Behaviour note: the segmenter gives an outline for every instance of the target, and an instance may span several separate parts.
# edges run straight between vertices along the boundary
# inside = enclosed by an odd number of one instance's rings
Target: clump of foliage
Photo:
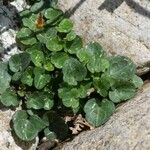
[[[21,53],[13,55],[8,62],[0,62],[0,100],[2,104],[8,107],[16,107],[20,106],[21,110],[17,111],[12,118],[13,128],[17,136],[22,140],[29,141],[35,138],[41,132],[49,139],[54,139],[56,138],[62,140],[68,136],[69,127],[63,118],[67,115],[71,115],[82,114],[92,126],[97,127],[105,123],[113,113],[115,110],[115,104],[131,99],[135,94],[137,90],[143,83],[141,79],[136,74],[136,68],[133,62],[128,58],[124,56],[107,56],[101,45],[96,42],[91,42],[86,46],[84,48],[82,40],[73,30],[73,24],[71,20],[65,17],[62,11],[58,9],[54,2],[50,6],[42,8],[42,12],[40,9],[43,6],[43,1],[39,1],[32,6],[29,10],[25,10],[19,14],[22,19],[22,26],[20,30],[17,34],[17,41],[22,50]],[[39,11],[39,9],[43,16],[42,24],[38,29],[35,24]]]

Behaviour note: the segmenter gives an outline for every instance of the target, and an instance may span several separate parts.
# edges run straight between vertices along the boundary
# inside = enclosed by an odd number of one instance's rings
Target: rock
[[[56,148],[56,150],[60,149],[63,150],[149,150],[150,148],[150,80],[149,82],[145,84],[141,90],[138,93],[135,98],[125,103],[118,107],[115,113],[110,119],[110,120],[100,127],[90,131],[84,132],[80,134],[76,137],[72,141],[65,144],[61,147]]]
[[[68,11],[68,15],[70,16],[73,21],[75,25],[75,30],[78,34],[82,36],[85,42],[92,41],[98,41],[104,48],[109,54],[116,54],[128,56],[130,58],[136,63],[138,70],[138,74],[144,74],[150,70],[150,4],[148,0],[75,0],[71,1],[67,0],[59,0],[59,6],[64,12]]]
[[[0,3],[0,45],[2,45],[4,49],[4,50],[0,52],[0,54],[4,53],[4,61],[6,58],[6,60],[10,58],[10,56],[14,54],[19,52],[19,48],[18,50],[15,39],[17,27],[18,20],[17,22],[17,16],[16,16],[18,12],[24,10],[22,9],[27,8],[27,4],[26,4],[25,0],[17,0],[12,2],[7,6],[5,6],[2,4],[2,0]]]

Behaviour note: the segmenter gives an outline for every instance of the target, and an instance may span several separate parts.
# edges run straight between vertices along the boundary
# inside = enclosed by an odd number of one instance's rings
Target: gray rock
[[[61,146],[55,149],[70,150],[150,150],[150,82],[146,83],[136,96],[136,97],[118,107],[115,113],[105,125],[90,131],[84,132],[75,137],[74,140],[65,144],[61,147]]]
[[[130,58],[136,63],[138,69],[138,73],[141,74],[148,72],[150,69],[150,5],[149,0],[72,0],[74,1],[68,0],[59,0],[59,6],[64,12],[68,11],[75,25],[75,31],[77,31],[79,35],[81,35],[86,42],[91,41],[98,41],[104,48],[109,54],[116,54],[128,56]]]
[[[4,51],[5,54],[3,58],[6,60],[10,58],[10,56],[14,54],[19,52],[19,48],[18,50],[15,39],[16,36],[17,24],[16,14],[24,9],[28,7],[25,1],[26,0],[16,0],[12,2],[7,6],[2,5],[2,0],[0,3],[0,42],[4,49],[4,50],[0,52],[1,54]]]

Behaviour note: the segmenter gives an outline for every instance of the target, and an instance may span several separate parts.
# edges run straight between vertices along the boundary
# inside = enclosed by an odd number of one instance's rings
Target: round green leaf
[[[110,100],[114,102],[115,103],[119,103],[119,102],[127,100],[133,98],[135,95],[136,91],[134,86],[130,85],[126,84],[128,85],[123,85],[119,87],[118,87],[112,91],[109,92],[109,96]]]
[[[76,54],[79,50],[80,52],[81,47],[82,49],[83,42],[82,44],[82,39],[78,36],[72,41],[70,41],[66,42],[65,49],[65,51],[67,51],[71,54]]]
[[[90,60],[89,66],[92,66],[88,68],[93,72],[95,71],[93,70],[92,69],[93,64],[94,66],[93,62],[94,63],[96,64],[97,62],[97,66],[96,69],[99,65],[100,62],[101,64],[100,59],[101,58],[105,56],[105,54],[102,48],[102,47],[99,43],[95,42],[91,42],[85,47],[87,48],[82,48],[81,50],[77,51],[77,56],[81,62],[88,63]]]
[[[30,55],[28,53],[24,52],[25,53],[16,54],[12,56],[11,57],[9,60],[9,67],[12,72],[24,71],[28,66],[30,63],[30,59],[31,61]]]
[[[63,14],[61,10],[53,9],[54,8],[50,8],[46,10],[44,16],[48,19],[49,19],[50,22],[52,22],[56,20]]]
[[[50,93],[44,92],[34,92],[34,93],[30,95],[27,99],[27,108],[40,109],[44,108],[46,110],[50,110],[53,106],[53,102],[52,95]]]
[[[91,88],[91,84],[93,83],[89,82],[90,83],[82,83],[79,88],[78,91],[79,89],[80,95],[79,97],[82,98],[86,98],[88,96],[88,92]]]
[[[24,40],[20,40],[21,43],[25,45],[32,45],[36,43],[37,43],[37,42],[36,38],[31,37],[29,38]]]
[[[32,86],[33,80],[33,69],[34,68],[30,67],[29,68],[28,67],[22,75],[21,77],[21,81],[24,85],[25,84],[29,86]]]
[[[24,110],[20,110],[16,111],[12,118],[13,123],[17,122],[19,120],[23,119],[27,119],[28,117],[28,115],[26,111]]]
[[[36,2],[31,6],[31,9],[30,7],[31,12],[38,12],[43,9],[43,8],[45,5],[45,0],[41,0]]]
[[[79,106],[79,99],[71,98],[70,99],[64,98],[66,99],[62,99],[63,105],[67,107],[78,108]]]
[[[68,88],[62,88],[58,90],[58,94],[59,96],[62,100],[64,106],[69,107],[75,108],[79,107],[79,99],[77,98],[79,98],[81,93],[79,92],[81,91],[76,88],[66,87]]]
[[[109,73],[111,77],[117,80],[127,80],[125,81],[132,79],[136,72],[136,67],[134,63],[128,58],[124,56],[113,56],[110,60],[110,65],[108,73]]]
[[[63,48],[63,42],[61,41],[57,38],[53,38],[49,39],[46,43],[46,47],[51,51],[61,51]]]
[[[23,119],[22,119],[18,120],[18,121],[14,123],[14,129],[17,136],[21,139],[25,141],[30,141],[34,139],[37,135],[38,132],[37,131],[34,126],[34,124],[32,124],[29,120]]]
[[[68,33],[65,39],[68,41],[71,41],[75,39],[77,35],[76,34],[74,31],[72,31]]]
[[[26,9],[27,10],[24,10],[20,12],[19,11],[19,15],[21,18],[31,15],[31,14],[30,10]]]
[[[23,73],[24,72],[15,72],[13,75],[11,80],[14,81],[18,81],[21,77]]]
[[[37,39],[42,43],[45,43],[45,45],[47,41],[52,38],[57,37],[57,30],[53,27],[51,28],[50,28],[46,31],[40,32],[40,33],[36,35]]]
[[[11,79],[11,77],[8,73],[7,64],[3,62],[0,62],[0,94],[2,94],[8,87],[9,89],[10,84],[9,86]]]
[[[69,58],[71,59],[66,60],[63,67],[63,77],[64,81],[71,85],[77,85],[77,81],[81,81],[84,80],[85,76],[86,78],[87,72],[86,67],[81,64],[83,63],[80,63],[77,59],[73,58]]]
[[[97,77],[93,77],[93,84],[98,94],[99,93],[101,96],[106,97],[108,95],[108,91],[110,87],[111,86],[109,77],[104,74],[100,77],[102,78]]]
[[[31,56],[30,54],[32,62],[36,65],[34,66],[41,67],[43,62],[44,62],[44,53],[41,51],[37,50],[33,50],[31,53]]]
[[[62,68],[64,63],[69,57],[65,52],[56,52],[58,53],[53,53],[51,57],[51,61],[54,65],[56,68]]]
[[[47,139],[52,140],[57,139],[57,137],[55,133],[49,130],[49,128],[45,128],[44,130],[44,134]]]
[[[41,130],[45,128],[47,124],[40,118],[36,115],[31,115],[30,118],[26,111],[22,110],[19,110],[21,111],[17,111],[13,116],[13,120],[12,118],[13,124],[13,125],[16,135],[21,139],[25,141],[30,141],[34,139]]]
[[[22,38],[22,40],[25,39],[23,40],[27,39],[31,36],[32,32],[29,28],[24,28],[26,27],[22,28],[21,30],[17,32],[16,37],[21,40]]]
[[[84,107],[84,110],[86,114],[86,118],[89,123],[96,127],[97,127],[105,123],[109,118],[112,114],[114,112],[115,108],[114,104],[110,101],[106,99],[102,100],[102,102],[99,101],[93,98],[93,99],[88,100]]]
[[[46,127],[47,124],[39,117],[36,115],[32,115],[30,118],[30,122],[33,124],[35,129],[39,132]]]
[[[41,89],[45,87],[50,81],[51,80],[51,76],[49,74],[41,73],[40,71],[38,72],[37,70],[36,74],[34,71],[35,76],[34,77],[34,85],[37,89]]]
[[[80,61],[86,64],[89,60],[90,60],[91,56],[88,52],[87,49],[83,48],[82,47],[79,51],[78,50],[76,54]]]
[[[71,20],[69,19],[63,19],[58,26],[57,29],[59,32],[67,33],[71,31],[73,27],[73,24]]]
[[[138,88],[142,86],[143,84],[143,80],[139,77],[136,75],[134,75],[132,79],[132,83],[134,84],[135,88]]]
[[[41,96],[41,93],[37,92],[34,92],[34,93],[30,95],[27,99],[27,108],[30,109],[30,108],[37,109],[42,109],[44,107],[44,103],[45,103]]]
[[[54,67],[52,63],[51,64],[51,59],[50,58],[46,58],[44,62],[44,65],[43,66],[45,70],[49,71],[53,71],[54,69]]]
[[[16,37],[17,37],[17,40],[18,38],[20,42],[25,45],[32,45],[36,43],[38,41],[33,37],[32,36],[32,31],[28,28],[24,28],[26,27],[22,28],[19,32],[18,30]]]
[[[95,58],[91,58],[91,60],[87,63],[87,67],[88,69],[91,73],[100,72],[105,72],[105,70],[109,68],[109,62],[106,58],[94,57]]]
[[[15,92],[10,90],[11,89],[7,89],[4,93],[3,92],[1,96],[0,94],[0,100],[2,104],[8,107],[11,106],[16,106],[20,103],[19,102],[18,98]]]

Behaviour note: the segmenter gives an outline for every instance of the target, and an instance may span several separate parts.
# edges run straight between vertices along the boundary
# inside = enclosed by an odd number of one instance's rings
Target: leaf
[[[18,38],[20,42],[25,45],[32,45],[36,43],[38,41],[33,37],[32,36],[32,31],[28,28],[24,27],[19,31],[18,31],[16,36],[17,38],[17,40]]]
[[[108,72],[110,76],[114,79],[119,80],[124,80],[126,81],[132,79],[134,75],[136,72],[136,67],[134,63],[128,58],[124,56],[113,56],[112,58],[111,56],[110,62],[110,66]]]
[[[86,46],[86,50],[89,56],[92,57],[101,57],[105,55],[104,51],[102,47],[99,43],[95,42],[91,42]]]
[[[62,11],[57,9],[50,8],[46,10],[44,15],[48,20],[49,18],[49,22],[53,22],[57,20],[63,13]]]
[[[58,139],[62,140],[66,138],[68,134],[68,127],[64,120],[56,113],[52,111],[48,111],[50,112],[45,113],[43,117],[43,120],[49,124],[48,126],[50,131],[55,133],[57,137],[57,139]]]
[[[12,81],[16,81],[20,80],[20,79],[22,76],[23,72],[17,72],[15,73],[14,73],[11,79]]]
[[[0,95],[0,100],[2,104],[8,107],[11,106],[16,106],[20,103],[19,102],[18,98],[15,92],[10,90],[11,89],[7,89],[6,91],[1,94],[3,95]]]
[[[68,41],[70,41],[74,40],[77,36],[75,32],[73,31],[72,31],[68,33],[65,39]]]
[[[55,52],[57,53],[52,53],[51,60],[51,61],[54,65],[56,68],[62,68],[64,63],[69,57],[65,52]]]
[[[61,98],[62,98],[63,105],[67,107],[76,108],[80,107],[79,106],[79,101],[80,91],[77,90],[79,89],[73,88],[63,88],[58,90],[59,96]]]
[[[48,29],[48,30],[41,32],[40,33],[36,35],[37,39],[42,43],[45,43],[45,45],[47,41],[52,38],[56,38],[57,36],[57,30],[53,27],[51,28]]]
[[[0,93],[1,95],[4,91],[5,92],[6,89],[10,87],[11,76],[8,74],[8,70],[7,67],[8,67],[6,63],[0,61]]]
[[[88,63],[87,66],[88,70],[92,73],[99,72],[105,72],[105,70],[109,68],[109,61],[105,58],[96,57],[92,59],[91,57],[91,59]]]
[[[82,98],[86,98],[88,95],[89,90],[91,89],[91,84],[93,83],[90,82],[88,83],[82,83],[79,88],[78,90],[80,94],[80,96],[78,97]]]
[[[86,50],[88,49],[82,48],[78,51],[77,52],[76,54],[80,61],[86,64],[87,64],[91,57],[90,53]]]
[[[19,12],[19,15],[21,18],[31,15],[31,11],[27,9],[26,10],[22,10],[24,11]]]
[[[76,54],[79,50],[80,52],[81,47],[82,49],[83,42],[82,44],[82,39],[78,36],[72,41],[70,41],[66,42],[65,49],[65,51],[67,51],[71,54]]]
[[[9,60],[9,67],[12,72],[16,72],[23,71],[27,68],[30,63],[31,59],[29,54],[25,52],[24,53],[16,54],[12,56],[11,57]]]
[[[71,31],[73,27],[73,24],[71,20],[69,19],[63,19],[60,23],[57,28],[58,32],[67,33]]]
[[[34,123],[34,128],[39,132],[46,127],[47,124],[38,116],[37,115],[33,115],[31,116],[30,117],[30,121],[33,125]]]
[[[28,117],[28,115],[25,110],[20,110],[16,111],[12,118],[13,123],[16,121],[23,119],[27,119]]]
[[[32,5],[30,9],[32,13],[33,12],[38,12],[43,9],[44,4],[45,4],[44,0],[39,0],[41,1],[36,2]]]
[[[86,114],[86,118],[89,123],[96,127],[97,127],[105,123],[113,113],[115,109],[115,108],[114,104],[110,101],[106,99],[102,100],[102,102],[99,101],[93,98],[93,99],[88,100],[84,107],[84,110]]]
[[[21,30],[17,32],[16,37],[19,39],[26,39],[30,37],[32,33],[32,31],[28,28],[24,27],[22,28],[21,29]]]
[[[109,89],[111,86],[110,80],[109,76],[108,76],[104,74],[100,77],[93,77],[93,84],[94,86],[97,91],[97,94],[98,92],[101,96],[106,97],[108,94]]]
[[[50,82],[51,78],[52,77],[48,74],[45,74],[43,69],[38,68],[40,69],[36,68],[34,70],[34,76],[35,74],[34,79],[34,85],[38,90],[39,88],[39,90],[43,88]]]
[[[22,21],[24,26],[29,28],[31,30],[35,32],[36,31],[41,31],[44,29],[42,28],[38,29],[40,28],[36,28],[35,22],[37,17],[37,15],[32,13],[33,14],[29,17],[23,18]]]
[[[69,58],[71,59],[66,60],[63,66],[63,77],[64,81],[68,83],[70,85],[77,85],[77,81],[81,81],[84,80],[85,76],[86,78],[87,72],[86,67],[81,64],[78,60],[74,58]]]
[[[63,48],[63,42],[61,41],[57,38],[53,38],[49,39],[46,43],[46,47],[51,51],[55,51],[56,52],[57,51],[61,51]]]
[[[82,48],[81,50],[77,51],[77,54],[76,54],[80,61],[86,64],[87,64],[87,66],[88,70],[92,73],[99,72],[104,72],[109,66],[109,62],[106,57],[104,52],[100,44],[96,42],[91,42],[85,47],[87,48]]]
[[[135,88],[138,88],[142,86],[143,84],[143,80],[139,77],[136,75],[134,75],[132,79],[132,83],[134,84]]]
[[[30,109],[30,108],[37,109],[42,109],[44,107],[44,103],[45,103],[43,99],[42,99],[40,94],[42,93],[39,92],[35,92],[30,95],[29,96],[27,99],[27,103],[25,104],[27,104],[27,108]]]
[[[35,92],[30,95],[29,96],[27,99],[27,108],[40,109],[44,108],[45,110],[49,110],[53,107],[54,103],[53,102],[52,95],[50,93],[44,92]]]
[[[18,121],[14,124],[14,129],[17,136],[21,139],[25,141],[30,141],[34,139],[37,135],[37,133],[36,129],[35,129],[33,124],[28,120],[24,119],[22,119]]]
[[[47,139],[52,140],[56,139],[57,137],[55,133],[49,130],[48,126],[47,128],[44,129],[44,134]]]
[[[30,119],[26,111],[22,110],[21,110],[19,111],[18,111],[14,114],[12,119],[13,123],[13,127],[16,134],[19,138],[25,141],[30,141],[32,140],[37,136],[38,132],[46,126],[42,120],[37,116],[34,116],[36,115],[30,117]]]
[[[114,102],[114,103],[118,103],[122,101],[125,101],[134,97],[136,92],[135,87],[131,85],[127,84],[128,85],[123,85],[119,87],[118,87],[112,91],[109,92],[109,96],[110,100]]]
[[[53,71],[54,69],[54,67],[52,63],[51,64],[51,59],[49,58],[45,58],[44,65],[43,66],[45,70],[49,71]]]
[[[25,84],[29,86],[32,86],[33,82],[33,68],[32,67],[28,67],[22,75],[21,77],[21,81],[24,85]]]
[[[34,38],[30,37],[30,38],[23,40],[19,41],[23,44],[26,45],[32,45],[36,43],[37,43],[37,42],[36,38]]]
[[[34,66],[41,67],[44,61],[44,53],[42,51],[38,50],[34,50],[30,53],[31,55],[30,54],[32,62],[36,65]]]

